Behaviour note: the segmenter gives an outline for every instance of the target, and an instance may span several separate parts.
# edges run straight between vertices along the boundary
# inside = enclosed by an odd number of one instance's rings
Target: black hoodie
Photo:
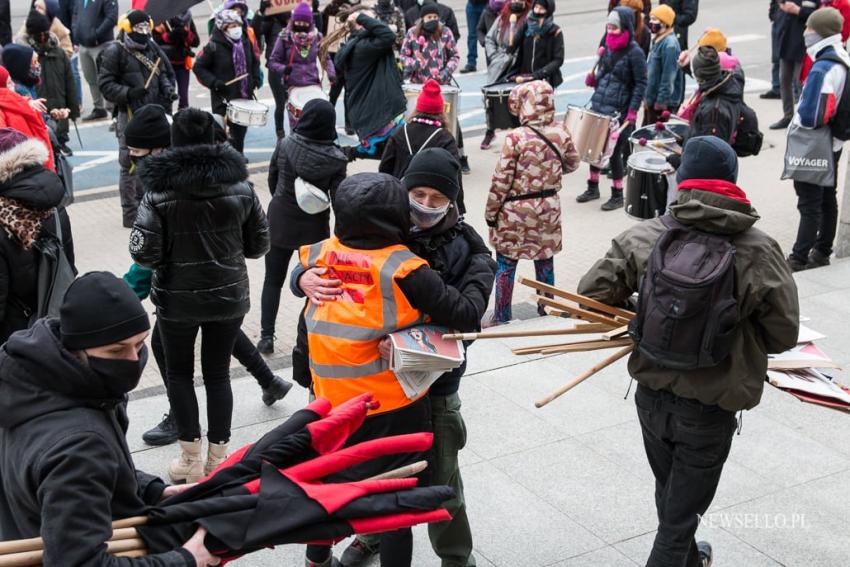
[[[225,144],[176,147],[145,159],[139,167],[139,176],[146,190],[130,238],[130,253],[138,264],[155,269],[150,296],[160,318],[196,323],[236,319],[245,315],[250,308],[248,275],[245,258],[260,258],[269,250],[269,231],[267,218],[248,178],[244,160],[230,145]]]
[[[4,540],[42,536],[44,543],[44,565],[70,567],[121,566],[179,567],[196,565],[192,556],[183,549],[136,559],[118,558],[107,554],[105,542],[112,536],[111,521],[145,514],[147,507],[160,499],[165,486],[161,480],[135,469],[125,438],[128,423],[123,399],[111,399],[99,378],[87,369],[79,359],[60,344],[58,319],[41,319],[32,328],[13,335],[0,350],[0,498],[0,517]]]
[[[58,207],[64,195],[64,187],[57,174],[42,167],[47,158],[47,150],[43,143],[34,139],[30,139],[3,153],[0,159],[0,197],[10,198],[31,209],[42,211]],[[38,256],[34,249],[25,250],[17,237],[10,237],[6,230],[0,229],[0,344],[6,340],[12,332],[26,328],[29,322],[29,313],[37,309],[37,286]],[[59,212],[65,252],[70,264],[74,266],[74,252],[69,218],[64,208],[60,208]],[[55,217],[51,216],[42,223],[40,235],[56,235]]]

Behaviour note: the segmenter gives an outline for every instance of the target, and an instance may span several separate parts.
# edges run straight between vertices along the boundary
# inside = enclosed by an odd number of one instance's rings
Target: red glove
[[[626,119],[627,122],[636,123],[637,115],[637,111],[633,109],[629,109],[627,114]]]
[[[594,73],[588,73],[586,76],[585,81],[585,85],[589,87],[594,88],[597,86],[597,81],[596,77]]]

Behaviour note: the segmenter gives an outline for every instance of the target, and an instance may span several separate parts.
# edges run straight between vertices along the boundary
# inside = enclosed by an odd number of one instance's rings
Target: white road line
[[[85,152],[92,155],[97,154],[101,156],[77,165],[73,166],[72,170],[75,174],[92,168],[118,160],[118,151],[106,151],[102,152]],[[84,152],[77,152],[78,155],[82,155]]]

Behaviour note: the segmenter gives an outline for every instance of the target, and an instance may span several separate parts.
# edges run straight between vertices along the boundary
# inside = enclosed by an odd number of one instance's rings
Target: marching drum
[[[513,89],[517,84],[512,82],[486,86],[482,88],[483,102],[485,107],[487,128],[492,130],[503,129],[513,129],[520,125],[518,117],[514,116],[509,110],[508,102],[510,94]]]
[[[227,102],[227,119],[232,123],[247,127],[252,126],[264,126],[267,122],[268,106],[257,101],[248,99],[235,99]]]
[[[299,119],[305,105],[311,100],[315,99],[330,100],[319,85],[311,85],[311,86],[293,87],[289,90],[286,108],[291,118],[292,126]]]
[[[632,153],[648,151],[652,149],[646,145],[641,145],[640,140],[645,139],[647,143],[651,143],[656,147],[662,148],[667,147],[668,149],[679,145],[684,136],[687,132],[689,127],[687,123],[671,121],[664,123],[664,130],[658,130],[655,125],[649,125],[636,130],[632,134],[629,138]]]
[[[663,156],[655,152],[639,152],[631,155],[628,160],[628,174],[625,195],[625,211],[628,216],[641,220],[651,219],[665,214],[671,193],[675,191],[674,175],[669,175],[674,171]]]
[[[569,106],[563,123],[571,135],[577,151],[582,161],[595,165],[602,165],[613,151],[613,146],[609,147],[608,143],[612,127],[616,127],[616,122],[609,116],[597,113],[581,107]]]
[[[444,113],[447,119],[447,123],[446,127],[455,138],[457,138],[458,114],[459,94],[461,90],[456,87],[445,84],[440,86],[442,96],[444,101]],[[422,90],[423,84],[404,83],[403,88],[407,103],[407,114],[415,113],[416,102]]]

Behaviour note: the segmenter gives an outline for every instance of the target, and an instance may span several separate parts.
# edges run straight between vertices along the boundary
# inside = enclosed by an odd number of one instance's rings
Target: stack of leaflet
[[[394,372],[408,399],[416,399],[428,390],[433,383],[443,374],[462,365],[465,359],[464,346],[460,340],[444,339],[443,335],[453,332],[448,328],[427,324],[423,324],[400,330],[389,335],[391,346],[390,367]]]
[[[837,378],[837,372],[841,368],[818,348],[814,342],[825,337],[825,336],[801,324],[797,347],[777,355],[769,355],[767,379],[770,384],[806,402],[844,411],[850,412],[850,387],[840,383]]]

